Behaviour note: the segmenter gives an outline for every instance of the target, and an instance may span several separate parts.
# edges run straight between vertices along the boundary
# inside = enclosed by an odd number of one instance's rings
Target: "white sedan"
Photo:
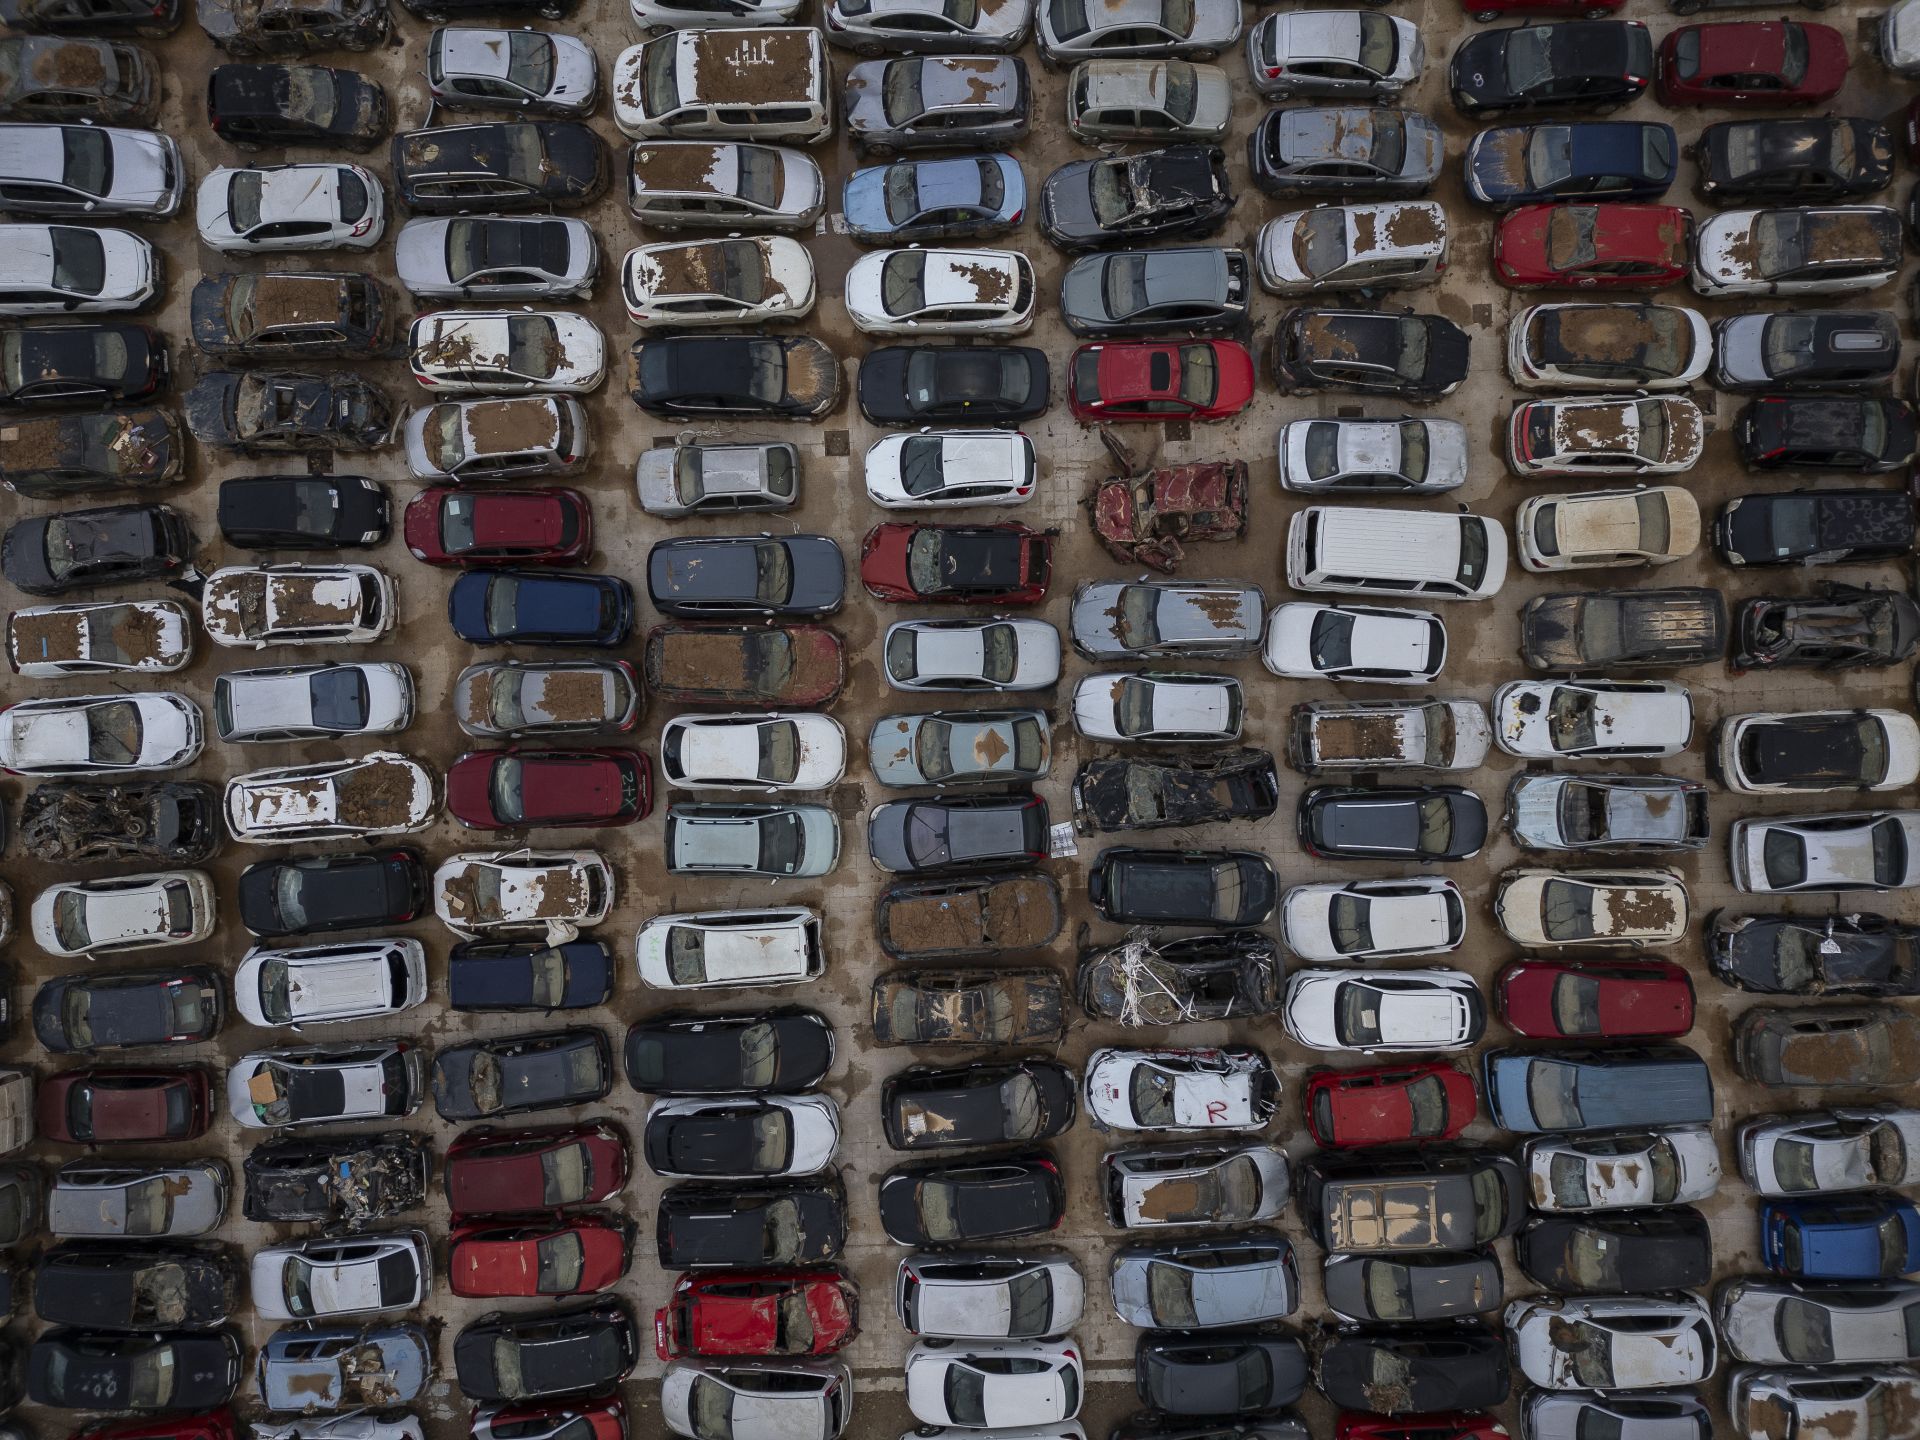
[[[1637,1133],[1598,1136],[1550,1135],[1529,1141],[1522,1152],[1534,1209],[1545,1212],[1577,1212],[1685,1204],[1707,1199],[1715,1193],[1722,1174],[1718,1146],[1710,1127],[1691,1126]]]
[[[168,673],[184,667],[192,657],[192,627],[185,609],[175,601],[105,601],[30,607],[11,612],[7,622],[8,659],[23,678],[43,679],[91,673]]]
[[[1705,1303],[1686,1291],[1657,1296],[1530,1297],[1508,1304],[1502,1319],[1517,1366],[1531,1382],[1549,1390],[1598,1389],[1610,1392],[1692,1385],[1703,1381],[1715,1371],[1717,1352],[1714,1326]]]
[[[1693,705],[1686,687],[1669,681],[1596,680],[1513,681],[1499,687],[1493,698],[1494,737],[1502,750],[1525,759],[1666,757],[1686,750],[1693,731]]]
[[[637,966],[642,983],[658,989],[687,990],[787,985],[817,978],[826,969],[820,916],[803,907],[660,915],[642,925],[635,942]]]
[[[218,645],[258,649],[275,644],[367,643],[387,633],[396,623],[397,585],[385,571],[375,566],[350,564],[332,565],[291,563],[267,566],[236,566],[219,568],[208,577],[201,597],[202,623],[212,641]]]
[[[906,1403],[915,1417],[926,1425],[1000,1429],[1022,1424],[1050,1423],[1072,1419],[1078,1414],[1085,1383],[1077,1342],[1070,1336],[1044,1340],[915,1344],[905,1359]]]
[[[1448,650],[1447,630],[1439,616],[1430,611],[1310,602],[1284,602],[1270,611],[1262,656],[1266,669],[1283,678],[1318,678],[1418,685],[1436,679],[1444,665]]]
[[[594,322],[570,311],[443,311],[415,317],[408,332],[409,362],[415,380],[443,395],[527,392],[585,394],[599,387],[606,375],[605,339]]]
[[[1729,833],[1730,859],[1736,889],[1744,893],[1769,894],[1807,891],[1892,890],[1920,885],[1920,810],[1839,813],[1808,816],[1774,816],[1736,820]]]
[[[249,1290],[257,1315],[269,1321],[300,1321],[410,1309],[424,1300],[430,1292],[433,1263],[431,1243],[423,1230],[402,1231],[339,1237],[319,1237],[260,1249],[251,1257]]]
[[[629,318],[638,326],[754,326],[770,321],[797,320],[813,311],[816,293],[815,269],[808,250],[795,238],[775,235],[641,245],[627,252],[622,269],[622,292]]]
[[[1284,942],[1296,954],[1309,962],[1400,957],[1440,953],[1457,948],[1465,938],[1466,914],[1463,896],[1454,881],[1428,875],[1389,879],[1311,884],[1293,887],[1283,897],[1281,912]]]
[[[1485,1028],[1485,1003],[1472,977],[1456,970],[1353,970],[1309,969],[1296,972],[1287,982],[1281,1018],[1286,1031],[1298,1044],[1317,1050],[1359,1053],[1443,1052],[1465,1048],[1479,1039]]]
[[[1019,335],[1033,324],[1037,288],[1031,260],[1021,252],[990,249],[908,249],[883,250],[861,257],[844,277],[844,301],[850,317],[858,328],[869,333],[920,335],[972,334]]]
[[[46,224],[0,224],[0,315],[12,316],[88,314],[138,310],[157,297],[162,279],[161,263],[149,241],[123,229]]]
[[[1729,210],[1703,218],[1695,230],[1691,284],[1703,296],[1836,294],[1874,289],[1895,279],[1902,261],[1902,225],[1898,211],[1877,204]]]
[[[1239,738],[1244,708],[1244,692],[1237,678],[1224,675],[1175,673],[1106,673],[1085,676],[1076,686],[1073,698],[1074,726],[1089,739],[1123,742],[1222,743]]]
[[[424,946],[411,938],[388,938],[282,948],[255,947],[243,957],[232,979],[236,1009],[251,1024],[267,1027],[339,1022],[393,1016],[425,1001],[428,987]]]
[[[112,695],[20,699],[0,713],[0,767],[20,775],[69,776],[167,771],[189,765],[200,756],[204,744],[203,717],[195,702],[174,692],[155,691]]]
[[[68,958],[197,943],[212,935],[219,910],[211,878],[199,870],[179,870],[98,879],[59,881],[38,893],[31,908],[30,927],[37,945],[51,955]]]
[[[908,509],[1019,505],[1032,498],[1036,488],[1037,460],[1033,442],[1018,430],[932,430],[884,437],[869,448],[863,467],[868,498],[885,508]]]
[[[679,716],[666,723],[660,737],[659,758],[663,776],[671,785],[688,789],[755,790],[769,793],[825,789],[837,783],[844,775],[847,749],[844,728],[829,716],[806,713],[758,715]]]
[[[215,169],[202,180],[197,193],[196,214],[201,241],[217,251],[252,253],[331,249],[369,250],[380,242],[385,228],[385,199],[380,180],[358,164],[294,163],[275,166]]]
[[[1033,619],[998,618],[987,620],[958,619],[898,621],[888,626],[881,646],[887,684],[902,691],[1024,691],[1050,688],[1059,682],[1062,648],[1058,630],[1049,622]]]
[[[1104,1048],[1089,1056],[1083,1086],[1092,1117],[1102,1125],[1125,1131],[1241,1131],[1261,1129],[1272,1117],[1279,1097],[1279,1078],[1265,1055],[1249,1047],[1192,1050],[1144,1050]]]

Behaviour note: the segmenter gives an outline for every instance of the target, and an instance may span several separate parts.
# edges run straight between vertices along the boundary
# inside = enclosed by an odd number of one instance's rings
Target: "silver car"
[[[1251,1144],[1243,1146],[1208,1145],[1148,1148],[1111,1152],[1103,1157],[1103,1197],[1109,1223],[1124,1229],[1221,1224],[1235,1225],[1275,1218],[1285,1211],[1289,1194],[1289,1169],[1286,1154],[1272,1145]]]
[[[846,1365],[830,1361],[733,1361],[673,1361],[665,1368],[660,1387],[661,1418],[669,1432],[693,1440],[724,1434],[735,1440],[834,1440],[846,1429],[853,1407],[853,1380]]]
[[[956,1251],[912,1254],[901,1261],[896,1278],[894,1311],[911,1334],[962,1339],[1001,1339],[1034,1338],[1067,1333],[1082,1315],[1085,1283],[1072,1257],[1062,1250],[1039,1249],[1003,1253]]]
[[[1234,104],[1232,83],[1220,67],[1179,60],[1097,59],[1079,62],[1069,76],[1067,90],[1067,125],[1078,139],[1091,142],[1112,140],[1219,141],[1227,132]]]
[[[551,216],[486,215],[411,219],[399,230],[395,243],[395,269],[400,282],[412,295],[429,300],[478,300],[495,301],[552,299],[587,295],[598,276],[599,252],[592,228],[580,219]]]
[[[1397,419],[1309,419],[1289,421],[1281,426],[1277,442],[1281,484],[1286,490],[1304,494],[1377,492],[1415,494],[1439,493],[1461,486],[1468,476],[1468,442],[1464,425],[1454,420],[1405,418]]]
[[[762,876],[771,879],[816,877],[832,872],[839,858],[840,832],[836,815],[823,805],[757,804],[674,804],[668,810],[665,839],[668,867],[670,874]]]
[[[1742,1121],[1735,1135],[1743,1177],[1760,1195],[1775,1196],[1841,1192],[1876,1187],[1903,1187],[1920,1183],[1920,1110],[1889,1107],[1841,1108],[1789,1115],[1761,1115]]]
[[[860,62],[849,69],[844,85],[844,110],[849,137],[869,155],[885,155],[904,149],[1002,147],[1025,136],[1029,128],[1030,85],[1024,61],[1015,57],[979,56],[925,56]]]
[[[1535,1390],[1528,1393],[1521,1407],[1522,1433],[1530,1440],[1587,1440],[1602,1434],[1617,1440],[1712,1440],[1712,1414],[1696,1396],[1687,1392],[1641,1392],[1628,1397]]]
[[[1033,782],[1044,778],[1050,767],[1051,743],[1048,716],[1041,710],[962,710],[883,716],[876,720],[869,735],[869,765],[880,784],[899,787]]]
[[[1912,1434],[1910,1417],[1920,1412],[1920,1376],[1906,1368],[1877,1366],[1810,1370],[1776,1370],[1741,1366],[1728,1380],[1728,1412],[1736,1436],[1853,1437],[1857,1440],[1902,1440]]]
[[[800,452],[791,442],[680,444],[645,449],[637,462],[635,484],[640,505],[647,513],[671,519],[693,515],[788,509],[797,501],[801,472]]]
[[[485,739],[515,739],[535,736],[616,734],[632,728],[639,712],[640,682],[632,666],[626,661],[553,660],[484,662],[464,668],[455,679],[451,701],[455,720],[466,734]]]
[[[1265,595],[1258,586],[1222,581],[1169,581],[1087,581],[1076,588],[1071,611],[1071,638],[1075,650],[1090,661],[1171,657],[1247,658],[1260,648],[1265,616]]]
[[[1011,53],[1023,46],[1032,23],[1036,0],[1005,0],[989,7],[972,0],[834,0],[822,8],[823,29],[828,42],[868,57],[888,52]]]
[[[996,618],[985,620],[956,619],[895,622],[886,630],[882,646],[887,683],[894,689],[940,691],[1018,691],[1051,688],[1060,676],[1061,646],[1057,630],[1045,620]]]
[[[1123,1323],[1139,1327],[1186,1330],[1257,1324],[1286,1317],[1296,1308],[1300,1292],[1291,1242],[1276,1233],[1251,1231],[1230,1239],[1181,1241],[1160,1245],[1133,1245],[1117,1250],[1110,1261],[1110,1287],[1114,1311]]]
[[[1567,1297],[1540,1295],[1512,1302],[1502,1316],[1516,1365],[1534,1384],[1551,1390],[1594,1389],[1617,1391],[1670,1388],[1701,1383],[1713,1373],[1718,1359],[1715,1330],[1705,1302],[1691,1293],[1682,1291],[1666,1295]]]
[[[1787,1365],[1886,1363],[1904,1364],[1920,1358],[1920,1335],[1909,1318],[1920,1308],[1920,1283],[1909,1281],[1849,1282],[1798,1282],[1770,1277],[1741,1277],[1723,1283],[1716,1292],[1715,1315],[1723,1342],[1734,1357],[1751,1363]]]
[[[533,115],[576,117],[592,111],[598,94],[598,70],[593,50],[579,37],[532,30],[439,26],[430,33],[427,54],[427,76],[433,101],[452,109],[506,110]]]
[[[1424,46],[1415,22],[1371,9],[1357,10],[1298,10],[1267,14],[1248,34],[1246,52],[1249,74],[1257,91],[1268,98],[1291,98],[1299,95],[1390,97],[1418,81],[1424,61]]]
[[[47,1226],[54,1237],[140,1239],[200,1237],[218,1228],[225,1216],[231,1183],[228,1167],[215,1160],[193,1160],[174,1165],[146,1167],[96,1161],[75,1161],[57,1171],[48,1195]]]
[[[147,130],[104,126],[9,123],[0,125],[0,212],[32,216],[59,216],[167,218],[178,210],[185,188],[185,168],[175,139]]]
[[[1093,57],[1210,60],[1231,48],[1241,35],[1242,25],[1240,0],[1103,0],[1091,6],[1084,0],[1048,0],[1040,9],[1036,38],[1044,62],[1054,67]]]

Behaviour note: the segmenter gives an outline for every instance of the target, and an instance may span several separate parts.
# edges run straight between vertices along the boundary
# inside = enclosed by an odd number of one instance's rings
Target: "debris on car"
[[[1165,468],[1141,467],[1129,448],[1104,426],[1100,436],[1121,472],[1096,482],[1085,501],[1101,546],[1123,563],[1140,563],[1162,573],[1175,573],[1185,556],[1185,543],[1239,540],[1247,532],[1248,467],[1244,460],[1208,461]]]
[[[1157,929],[1135,928],[1117,945],[1082,952],[1077,979],[1078,1000],[1090,1015],[1131,1027],[1210,1021],[1271,1013],[1280,1001],[1282,965],[1278,947],[1270,937],[1249,933],[1188,936],[1166,941]]]
[[[355,1232],[374,1222],[424,1205],[433,1165],[432,1149],[424,1137],[396,1130],[371,1136],[314,1141],[291,1139],[258,1144],[247,1152],[244,1164],[246,1218],[260,1223],[315,1222]]]
[[[1049,876],[1036,872],[978,878],[908,882],[894,885],[883,893],[876,905],[875,930],[881,948],[894,959],[964,959],[1043,947],[1057,937],[1064,919],[1059,885]]]
[[[219,796],[213,785],[196,781],[115,784],[55,780],[28,792],[21,813],[20,835],[24,850],[35,860],[56,864],[141,860],[190,865],[209,859],[220,847],[225,835],[219,824]]]

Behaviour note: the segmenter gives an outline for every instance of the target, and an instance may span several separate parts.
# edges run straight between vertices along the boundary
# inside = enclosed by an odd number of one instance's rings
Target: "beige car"
[[[1531,572],[1551,572],[1590,568],[1667,564],[1686,557],[1698,547],[1702,534],[1699,508],[1691,493],[1675,485],[1531,497],[1516,510],[1514,526],[1521,565]]]
[[[1676,873],[1663,869],[1561,871],[1544,868],[1521,868],[1504,873],[1495,894],[1495,914],[1504,933],[1518,945],[1546,949],[1583,946],[1641,949],[1675,944],[1687,935],[1690,901],[1684,882]]]

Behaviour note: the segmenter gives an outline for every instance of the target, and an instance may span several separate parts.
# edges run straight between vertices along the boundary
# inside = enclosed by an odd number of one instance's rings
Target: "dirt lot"
[[[845,1109],[844,1171],[854,1214],[845,1263],[864,1288],[863,1333],[848,1354],[861,1398],[851,1435],[876,1440],[910,1428],[898,1374],[909,1339],[890,1313],[896,1250],[878,1229],[872,1189],[891,1158],[877,1124],[878,1081],[912,1057],[878,1052],[866,1040],[867,985],[888,963],[872,941],[869,916],[882,879],[865,858],[863,814],[886,796],[865,771],[863,738],[877,716],[916,705],[883,687],[873,647],[885,623],[912,612],[870,600],[855,587],[835,625],[849,645],[849,687],[834,711],[856,743],[847,779],[828,799],[846,827],[842,864],[830,881],[774,886],[667,877],[660,858],[661,819],[597,836],[536,834],[536,843],[597,843],[620,874],[619,904],[600,933],[625,957],[638,924],[653,913],[777,902],[811,904],[825,912],[831,965],[822,982],[777,998],[816,1006],[835,1021],[843,1050],[828,1088]],[[1448,205],[1455,251],[1443,285],[1405,301],[1449,316],[1472,332],[1476,363],[1471,381],[1429,413],[1465,420],[1476,446],[1470,480],[1455,500],[1504,522],[1534,486],[1508,477],[1500,449],[1512,392],[1501,361],[1506,317],[1529,301],[1490,280],[1491,217],[1463,197],[1457,161],[1473,130],[1445,98],[1445,59],[1467,25],[1455,0],[1410,0],[1400,10],[1422,21],[1427,75],[1407,103],[1438,117],[1450,136],[1450,167],[1434,194]],[[634,505],[631,468],[641,450],[674,434],[633,407],[618,381],[631,329],[615,279],[622,253],[641,240],[617,184],[590,214],[603,244],[602,285],[586,308],[607,334],[616,381],[589,399],[597,461],[584,485],[597,507],[598,567],[643,586],[646,549],[667,534],[724,533],[722,522],[657,522]],[[1168,463],[1239,455],[1255,469],[1252,523],[1245,541],[1195,550],[1185,573],[1256,581],[1283,598],[1278,552],[1296,499],[1277,490],[1272,442],[1280,422],[1303,415],[1395,415],[1399,407],[1342,396],[1285,402],[1272,391],[1264,344],[1286,304],[1262,293],[1254,303],[1262,391],[1242,416],[1177,439],[1130,426],[1128,442]],[[1070,419],[1060,387],[1071,342],[1056,316],[1057,284],[1066,263],[1028,223],[1013,241],[1035,260],[1043,303],[1032,339],[1054,358],[1055,408],[1031,426],[1045,472],[1039,495],[1017,518],[1061,529],[1054,593],[1039,613],[1064,627],[1073,581],[1125,573],[1085,533],[1079,499],[1108,466],[1096,436]],[[419,683],[419,718],[407,734],[378,741],[443,767],[467,747],[445,703],[454,674],[477,653],[453,640],[443,612],[451,574],[412,562],[397,538],[371,557],[399,578],[401,625],[387,641],[352,655],[407,662]],[[1134,1408],[1129,1368],[1135,1334],[1112,1319],[1101,1277],[1112,1242],[1091,1190],[1106,1139],[1083,1122],[1054,1147],[1073,1181],[1069,1216],[1055,1238],[1078,1256],[1090,1280],[1088,1314],[1078,1333],[1091,1369],[1087,1427],[1096,1437]],[[877,435],[850,404],[819,426],[728,425],[713,436],[792,438],[806,457],[801,505],[765,528],[830,533],[856,563],[860,535],[882,516],[863,496],[857,460]],[[1698,743],[1664,770],[1699,777],[1710,725],[1738,710],[1910,703],[1908,671],[1738,679],[1716,667],[1684,672],[1699,711]],[[1498,682],[1520,675],[1515,620],[1522,601],[1552,586],[1515,568],[1495,601],[1445,607],[1454,651],[1437,694],[1487,699]],[[1279,1063],[1287,1091],[1271,1137],[1297,1156],[1308,1148],[1297,1103],[1300,1076],[1316,1060],[1267,1022],[1182,1027],[1163,1036],[1135,1036],[1080,1020],[1069,1029],[1060,1057],[1077,1066],[1093,1046],[1129,1039],[1183,1044],[1258,1043]],[[161,128],[181,138],[192,176],[243,160],[204,127],[204,78],[218,57],[193,24],[159,46],[169,87]],[[1748,1113],[1816,1104],[1815,1097],[1772,1095],[1737,1081],[1726,1056],[1731,1020],[1746,1003],[1706,975],[1696,939],[1679,953],[1699,974],[1700,1019],[1689,1042],[1714,1062],[1723,1134]],[[184,218],[144,230],[168,251],[170,290],[157,320],[172,336],[181,391],[201,368],[185,340],[187,296],[201,271],[270,263],[225,259],[196,246],[188,199]],[[1492,880],[1522,855],[1501,835],[1476,861],[1451,868],[1476,905],[1467,945],[1451,960],[1486,982],[1511,956],[1486,905]],[[205,570],[248,558],[221,545],[213,516],[217,481],[237,474],[301,470],[301,460],[251,463],[203,450],[173,501],[193,518]],[[331,57],[386,84],[401,128],[422,123],[425,24],[402,14],[395,43],[374,55]],[[1854,73],[1833,112],[1894,118],[1908,94],[1864,49],[1877,7],[1838,6],[1819,17],[1859,40]],[[436,998],[398,1027],[430,1044],[531,1027],[523,1018],[447,1014],[443,1004],[447,932],[430,920],[412,927],[432,955]],[[852,363],[866,346],[839,304],[840,280],[859,251],[833,228],[809,238],[823,298],[807,325]],[[1723,906],[1761,908],[1731,892],[1721,837],[1741,812],[1811,807],[1714,795],[1715,846],[1684,864],[1697,917]],[[1302,778],[1285,772],[1281,812],[1262,832],[1185,832],[1167,843],[1263,845],[1288,885],[1330,875],[1298,852],[1288,828]],[[1043,72],[1027,50],[1037,88],[1035,135],[1018,149],[1031,187],[1083,150],[1061,125],[1063,78]],[[1331,687],[1277,682],[1252,662],[1233,667],[1248,684],[1247,742],[1280,751],[1291,704],[1336,695]],[[1724,431],[1741,402],[1697,391],[1715,431],[1688,483],[1707,512],[1748,487]],[[643,1226],[637,1259],[620,1292],[644,1322],[672,1284],[651,1258],[652,1213],[660,1184],[641,1170],[623,1205]],[[1758,1263],[1752,1200],[1734,1178],[1709,1205],[1723,1273]],[[1283,209],[1244,183],[1244,140],[1261,107],[1246,91],[1226,151],[1241,199],[1224,241],[1250,247],[1262,221]],[[191,774],[216,781],[242,769],[336,758],[342,745],[212,745]],[[1705,551],[1658,574],[1659,583],[1721,585],[1731,601],[1770,589],[1808,589],[1812,576],[1730,574]],[[322,651],[224,652],[205,645],[178,685],[205,705],[220,669],[321,658]],[[561,28],[600,39],[602,66],[638,36],[623,3],[590,0]],[[1083,870],[1102,842],[1081,840],[1079,856],[1055,862],[1070,914],[1050,961],[1070,969],[1075,931],[1087,918]],[[1058,821],[1068,818],[1067,787],[1085,751],[1061,708],[1046,796]],[[613,1033],[668,1002],[641,989],[629,967],[607,1012],[579,1017]],[[398,511],[413,491],[398,447],[336,466],[386,480]],[[235,1023],[199,1059],[218,1070],[247,1050],[293,1040]],[[657,1432],[657,1364],[648,1356],[627,1388],[638,1436]],[[428,1306],[448,1365],[452,1332],[493,1304],[436,1296]],[[423,1408],[436,1438],[459,1430],[465,1405],[443,1377]],[[54,967],[24,939],[14,947],[17,1012]],[[229,907],[221,931],[194,955],[231,969],[249,942]],[[390,267],[390,245],[367,260],[348,254],[281,257],[280,268]],[[1318,1259],[1291,1218],[1282,1227],[1302,1248],[1306,1322],[1320,1316]],[[1496,810],[1518,763],[1498,755],[1469,781]],[[646,1102],[622,1084],[605,1107],[637,1138]],[[212,867],[228,906],[238,870],[263,852],[232,846]],[[432,859],[477,842],[446,821],[419,839]],[[1787,909],[1914,911],[1896,898],[1838,903],[1816,897]],[[817,150],[834,191],[857,160],[838,139]],[[22,908],[51,875],[16,860],[7,873]],[[421,400],[398,357],[370,367],[406,403]],[[246,1144],[224,1114],[208,1142],[237,1168]],[[242,1253],[280,1235],[235,1220],[222,1237]],[[1646,0],[1631,0],[1657,37],[1677,22]],[[1318,1435],[1332,1432],[1329,1407],[1313,1396],[1302,1404]],[[339,1026],[302,1040],[389,1033],[391,1026]],[[25,1027],[16,1024],[7,1060],[35,1060]],[[653,705],[638,734],[649,751],[667,714]],[[1847,303],[1904,305],[1906,290],[1891,288]],[[1688,141],[1713,114],[1669,115]],[[595,127],[625,155],[604,100]],[[448,1140],[430,1105],[410,1124]],[[33,692],[87,693],[98,686],[69,680]],[[436,1191],[428,1221],[444,1236],[445,1204]],[[257,1346],[272,1327],[246,1319],[240,1329]],[[67,1428],[68,1417],[32,1416],[48,1434]],[[1651,96],[1622,115],[1658,118]],[[1835,578],[1895,581],[1891,570]],[[1236,78],[1245,70],[1238,50],[1223,61]],[[38,508],[6,496],[10,516]],[[1498,1142],[1483,1120],[1469,1138]],[[384,172],[384,146],[363,162]],[[1685,204],[1690,162],[1674,195]],[[1512,1270],[1511,1292],[1531,1287]],[[1070,659],[1068,684],[1086,668]]]

